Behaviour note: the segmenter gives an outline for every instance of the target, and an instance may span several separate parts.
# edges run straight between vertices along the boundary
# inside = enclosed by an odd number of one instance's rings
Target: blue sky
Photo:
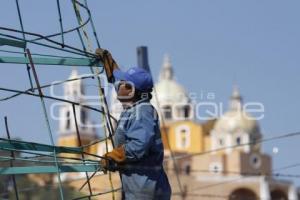
[[[300,131],[299,121],[300,103],[299,83],[300,43],[299,13],[300,2],[295,0],[280,1],[276,0],[253,0],[249,1],[231,0],[224,1],[218,0],[195,0],[183,1],[179,0],[125,1],[118,0],[104,1],[88,1],[102,47],[109,49],[122,67],[126,68],[136,65],[136,46],[145,45],[149,47],[149,61],[156,80],[165,52],[170,55],[174,68],[177,81],[185,87],[188,91],[197,93],[199,97],[213,91],[216,97],[215,102],[221,102],[227,105],[234,84],[238,85],[245,101],[257,101],[263,103],[265,110],[265,118],[259,122],[264,137],[269,137],[285,133]],[[0,102],[0,132],[5,133],[3,116],[8,115],[12,135],[21,137],[27,140],[49,143],[45,129],[40,103],[38,99],[24,96],[15,99],[9,102]],[[45,34],[50,34],[59,31],[58,16],[56,8],[56,1],[49,1],[19,0],[23,17],[25,30]],[[300,150],[299,137],[295,137],[264,144],[264,151],[273,155],[274,163],[274,168],[300,162],[297,154]],[[27,89],[29,86],[25,70],[25,66],[1,64],[1,75],[0,86],[18,89]],[[19,29],[16,6],[14,1],[3,1],[0,10],[1,26]],[[72,68],[55,66],[47,67],[39,66],[38,71],[42,83],[46,83],[67,78]],[[75,18],[70,1],[62,1],[62,10],[64,26],[70,28],[76,24]],[[80,43],[76,34],[69,34],[66,38],[67,43],[80,47]],[[58,54],[52,50],[29,45],[33,52],[39,53]],[[297,174],[300,168],[294,168],[283,172]],[[54,134],[57,130],[57,122],[52,120],[51,123]],[[272,154],[273,147],[278,147],[279,151],[276,155]],[[80,73],[88,73],[88,68],[80,68]],[[0,96],[4,97],[8,94],[0,91]],[[48,106],[53,102],[47,101]],[[294,179],[299,184],[300,180]]]

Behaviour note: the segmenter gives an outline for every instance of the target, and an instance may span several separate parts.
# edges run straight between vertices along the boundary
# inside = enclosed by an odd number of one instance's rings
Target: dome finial
[[[232,98],[240,98],[241,97],[239,89],[239,87],[235,84],[233,87]]]
[[[69,78],[71,79],[78,78],[78,72],[76,68],[74,67],[72,67],[72,70]]]
[[[84,97],[82,96],[86,93],[85,92],[84,86],[77,69],[74,67],[73,67],[69,77],[69,80],[73,80],[74,81],[69,81],[64,84],[64,90],[65,98],[68,99],[72,98],[75,96],[79,96]]]
[[[164,80],[165,79],[169,80],[173,79],[173,70],[170,58],[171,57],[167,54],[165,54],[164,59],[162,66],[162,68],[160,74],[160,80]]]
[[[241,110],[242,108],[242,98],[240,94],[239,89],[237,85],[234,85],[233,88],[232,97],[231,95],[230,102],[230,106],[229,104],[230,110]]]

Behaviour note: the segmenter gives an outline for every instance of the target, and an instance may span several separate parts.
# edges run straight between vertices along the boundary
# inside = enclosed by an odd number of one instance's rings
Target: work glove
[[[104,66],[107,76],[108,82],[112,83],[114,82],[113,71],[119,68],[117,64],[113,58],[111,54],[108,50],[100,48],[97,48],[95,52],[96,56],[97,59],[101,60]]]
[[[101,159],[100,163],[102,167],[105,171],[107,170],[111,171],[115,171],[117,167],[117,164],[121,164],[126,160],[125,149],[123,145],[114,149],[110,152],[106,153],[103,157],[105,158]]]
[[[105,157],[101,159],[100,164],[102,168],[102,170],[106,175],[107,171],[109,171],[115,172],[117,170],[117,166],[118,167],[116,162],[111,159],[107,157]]]

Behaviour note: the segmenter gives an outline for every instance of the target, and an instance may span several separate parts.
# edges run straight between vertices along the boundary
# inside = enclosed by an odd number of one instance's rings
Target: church
[[[239,200],[300,200],[300,191],[291,181],[278,179],[273,176],[277,171],[272,168],[272,157],[262,152],[262,143],[258,142],[263,138],[258,121],[243,109],[243,99],[238,88],[234,86],[229,102],[229,109],[220,117],[202,122],[196,119],[195,103],[190,98],[186,90],[174,78],[174,71],[169,56],[164,57],[158,81],[153,92],[152,104],[156,107],[160,117],[161,132],[165,150],[165,166],[172,188],[172,199],[180,199],[193,200],[200,199],[207,200],[216,199]],[[79,106],[75,110],[67,103],[60,108],[59,136],[57,144],[61,146],[80,146],[76,133],[75,117],[79,123],[78,127],[81,139],[81,145],[86,145],[100,139],[93,127],[88,110]],[[113,173],[109,175],[99,172],[91,181],[93,193],[108,191],[113,188],[120,188],[120,182],[118,173]],[[85,88],[82,80],[65,83],[64,90],[64,98],[85,104]],[[62,174],[62,179],[69,182],[73,187],[79,188],[86,180],[85,174],[70,174]],[[108,150],[112,149],[111,142],[106,146],[105,140],[88,147],[87,151],[92,154],[103,155]],[[113,93],[110,111],[117,119],[122,109]],[[107,194],[99,197],[99,199],[112,199],[112,195],[119,199],[120,191],[113,194]],[[80,77],[75,68],[69,78],[71,79]],[[88,194],[88,187],[83,189]]]

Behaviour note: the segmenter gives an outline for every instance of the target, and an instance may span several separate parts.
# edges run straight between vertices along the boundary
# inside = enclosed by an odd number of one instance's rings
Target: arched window
[[[255,145],[257,142],[259,138],[255,135],[250,135],[250,142],[253,144],[251,145]]]
[[[187,104],[175,104],[173,108],[176,112],[175,117],[176,115],[176,119],[181,120],[185,120],[190,118],[191,116],[191,106]]]
[[[86,117],[86,112],[82,107],[81,110],[81,125],[85,125],[86,124],[86,120],[87,116]]]
[[[188,166],[185,166],[185,173],[186,175],[190,175],[191,168],[190,165],[186,165]]]
[[[66,129],[69,130],[70,128],[70,113],[71,112],[67,111],[66,116],[66,121],[67,119],[66,124]]]
[[[219,140],[219,145],[222,146],[224,145],[224,141],[221,137]]]
[[[74,90],[73,92],[73,96],[76,98],[78,95],[77,90]]]
[[[181,146],[184,147],[188,146],[187,145],[187,137],[186,130],[184,129],[182,129],[180,133]]]
[[[187,105],[183,107],[183,112],[184,116],[186,119],[190,117],[190,107],[191,106]]]
[[[222,134],[221,136],[217,136],[215,140],[216,140],[216,143],[217,147],[221,147],[220,148],[225,146],[226,144],[225,145],[226,141],[225,138]]]
[[[185,149],[189,148],[190,144],[191,137],[190,132],[190,128],[188,126],[184,125],[179,127],[176,130],[176,146],[181,149]]]
[[[256,194],[252,190],[245,188],[241,188],[239,189],[238,189],[232,192],[229,197],[229,200],[248,200],[246,199],[253,200],[258,200],[258,198]]]
[[[84,89],[84,85],[82,84],[81,83],[80,88],[81,94],[84,95],[85,93]]]
[[[272,191],[271,194],[271,199],[278,200],[288,200],[288,198],[286,194],[284,194],[286,193],[282,191],[277,189],[277,190]]]
[[[162,111],[164,116],[164,119],[168,120],[172,119],[172,110],[171,106],[167,105],[162,107]]]
[[[236,140],[236,144],[239,145],[241,144],[241,137],[237,137]]]

